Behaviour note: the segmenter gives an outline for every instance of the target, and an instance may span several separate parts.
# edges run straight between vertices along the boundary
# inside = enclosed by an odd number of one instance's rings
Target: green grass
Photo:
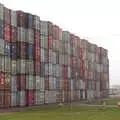
[[[118,102],[120,102],[120,98],[114,98],[112,99],[105,100],[107,101],[105,102],[109,105],[117,105]]]
[[[84,120],[120,120],[120,109],[116,108],[107,108],[103,110],[99,107],[73,107],[71,111],[69,107],[51,107],[53,108],[47,107],[49,108],[41,108],[34,110],[36,109],[30,110],[25,111],[27,112],[22,112],[6,114],[0,115],[0,120],[81,120],[79,119]]]

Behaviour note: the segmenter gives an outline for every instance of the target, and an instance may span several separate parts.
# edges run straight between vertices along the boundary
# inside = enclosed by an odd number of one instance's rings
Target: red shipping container
[[[68,91],[64,91],[64,102],[70,102],[71,98],[70,97],[70,92]]]
[[[4,89],[5,83],[5,74],[2,72],[0,72],[0,90],[3,89]]]
[[[10,34],[11,38],[11,42],[16,42],[17,40],[17,31],[16,27],[11,26]]]
[[[49,77],[45,77],[45,90],[49,90]]]
[[[36,75],[39,74],[40,74],[40,61],[35,61],[35,71]]]
[[[87,73],[90,73],[86,70],[85,69],[84,75],[84,79],[87,80],[88,80],[88,76],[89,74]]]
[[[4,106],[5,108],[9,108],[11,105],[11,98],[10,91],[5,91],[4,94]]]
[[[40,39],[40,32],[36,30],[34,30],[34,34],[35,38],[34,37],[35,41],[35,45],[36,47],[40,47],[40,42],[41,44]]]
[[[63,65],[63,69],[62,71],[63,73],[62,72],[63,78],[68,78],[68,66]]]
[[[69,90],[70,88],[70,84],[69,80],[65,79],[64,81],[63,79],[63,89],[65,90]]]
[[[27,43],[23,42],[17,42],[17,54],[19,58],[26,58],[27,54]]]
[[[34,104],[34,91],[28,90],[26,93],[26,98],[27,106],[35,105]]]
[[[48,36],[48,49],[52,49],[53,44],[53,40],[51,39],[53,39],[52,36]]]
[[[17,11],[17,25],[20,27],[24,27],[25,29],[27,24],[26,23],[26,17],[24,12],[22,11]]]
[[[39,61],[40,61],[40,47],[35,47],[35,52],[34,56],[35,54],[35,59]]]
[[[72,68],[76,68],[77,64],[77,58],[75,57],[71,57],[71,62],[70,60],[71,63],[70,64]]]
[[[17,89],[20,90],[25,90],[26,88],[26,76],[24,75],[21,75],[17,76]]]
[[[4,91],[0,91],[0,108],[3,108],[4,106]]]
[[[10,16],[11,10],[5,7],[4,8],[4,23],[6,24],[10,24],[11,22],[11,17]]]
[[[7,24],[5,24],[4,27],[4,39],[8,41],[10,41],[11,37],[10,36],[11,26]]]

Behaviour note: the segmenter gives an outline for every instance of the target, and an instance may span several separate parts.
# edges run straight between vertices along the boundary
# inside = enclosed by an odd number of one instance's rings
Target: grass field
[[[53,107],[41,108],[34,110],[36,109],[32,110],[29,110],[25,112],[11,113],[0,114],[0,120],[120,120],[120,109],[116,108],[108,108],[104,109],[104,110],[99,107],[85,107],[81,106],[83,107],[72,107],[72,110],[70,110],[70,107]]]
[[[107,100],[106,101],[107,105],[117,105],[118,102],[120,102],[120,98],[112,98]]]

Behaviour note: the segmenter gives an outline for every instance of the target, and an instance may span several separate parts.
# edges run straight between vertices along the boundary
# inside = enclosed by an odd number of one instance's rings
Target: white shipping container
[[[56,103],[56,91],[45,91],[45,103]]]
[[[4,55],[4,51],[5,53],[4,48],[4,40],[2,39],[0,39],[0,55]]]
[[[23,59],[19,60],[18,58],[17,63],[17,73],[25,74],[26,72],[26,60],[21,60]]]
[[[71,78],[71,69],[72,68],[68,67],[68,77]]]
[[[41,62],[44,62],[45,60],[45,52],[43,48],[41,48],[40,52],[41,50]]]
[[[92,90],[87,90],[87,99],[90,100],[94,98],[94,91]]]
[[[33,60],[26,60],[26,73],[28,73],[32,75],[33,73],[34,75],[34,65]]]
[[[35,94],[35,104],[37,105],[44,104],[45,97],[45,93],[40,91],[36,91]]]
[[[4,56],[0,56],[0,71],[3,72],[4,72]]]
[[[44,91],[44,78],[39,77],[41,76],[36,76],[36,90]]]
[[[17,18],[16,11],[11,10],[11,25],[15,27],[17,26]]]
[[[56,71],[55,69],[56,72],[55,74],[58,78],[60,75],[60,65],[58,64],[56,64]]]
[[[80,80],[80,89],[85,89],[85,81],[84,80]]]
[[[47,64],[50,66],[48,66],[49,72],[48,71],[49,74],[47,75],[52,75],[53,74],[52,71],[52,67],[53,67],[52,63]]]
[[[34,44],[34,33],[33,29],[28,28],[27,30],[27,34],[28,40],[27,39],[28,43]]]
[[[38,30],[40,30],[40,17],[38,16],[34,16],[34,28]]]
[[[49,80],[49,89],[52,90],[56,89],[56,78],[55,77],[51,77],[50,75]]]
[[[34,80],[34,76],[30,75],[26,75],[26,89],[29,90],[33,90],[34,88],[34,82],[35,84]]]
[[[40,24],[40,30],[42,35],[48,35],[48,23],[45,21],[41,21]]]
[[[26,29],[22,27],[17,27],[17,40],[20,42],[25,42],[26,40]]]
[[[2,4],[0,4],[0,19],[3,20],[4,20],[4,5]]]
[[[5,62],[5,67],[4,71],[7,72],[11,72],[11,59],[9,57],[5,56],[4,58]]]
[[[11,63],[11,72],[12,74],[16,74],[17,72],[17,62],[14,60],[12,60]]]
[[[57,53],[53,52],[52,57],[52,63],[55,64],[56,64],[56,54]]]

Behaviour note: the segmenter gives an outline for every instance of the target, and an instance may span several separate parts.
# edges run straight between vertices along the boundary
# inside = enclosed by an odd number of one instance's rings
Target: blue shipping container
[[[11,46],[9,42],[5,42],[4,51],[5,51],[5,55],[10,57],[11,56],[11,52],[10,48]]]
[[[34,23],[33,19],[33,15],[29,13],[25,13],[27,18],[27,22],[26,20],[27,24],[27,26],[25,27],[32,28],[33,28],[34,24],[32,23]]]
[[[28,48],[28,58],[33,58],[33,53],[34,49],[33,45],[30,45],[29,43]]]
[[[17,48],[15,43],[12,43],[11,46],[11,55],[12,59],[16,59]]]

